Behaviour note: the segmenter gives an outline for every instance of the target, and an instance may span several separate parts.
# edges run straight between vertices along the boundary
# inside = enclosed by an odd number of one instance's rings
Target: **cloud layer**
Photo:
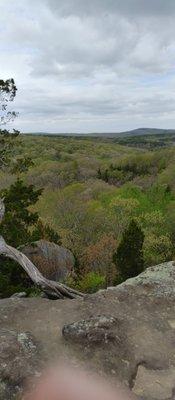
[[[15,126],[26,132],[35,131],[66,132],[117,131],[143,126],[164,127],[175,127],[175,77],[174,73],[175,59],[175,4],[174,0],[94,0],[89,2],[80,0],[27,0],[11,0],[6,4],[0,1],[0,77],[5,78],[14,77],[18,88],[18,93],[15,103],[15,108],[19,110],[20,116]]]

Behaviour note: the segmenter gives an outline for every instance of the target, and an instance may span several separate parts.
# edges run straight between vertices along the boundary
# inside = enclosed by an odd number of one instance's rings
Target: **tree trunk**
[[[73,299],[79,297],[83,297],[82,293],[64,285],[64,284],[46,279],[39,271],[36,267],[23,253],[12,247],[6,244],[6,243],[2,237],[0,237],[0,255],[10,258],[17,262],[25,271],[34,283],[44,291],[48,296],[60,299],[65,297]]]
[[[72,299],[79,297],[85,296],[80,292],[73,289],[65,285],[58,282],[52,281],[45,278],[39,271],[36,267],[23,253],[12,247],[7,244],[6,243],[2,236],[0,236],[0,255],[10,258],[17,262],[25,271],[34,283],[46,293],[49,297],[57,299],[69,298]],[[0,221],[2,220],[5,210],[2,198],[0,199]]]

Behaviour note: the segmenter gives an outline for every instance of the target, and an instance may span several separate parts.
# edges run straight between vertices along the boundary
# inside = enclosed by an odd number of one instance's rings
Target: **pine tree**
[[[136,276],[143,271],[144,268],[143,251],[144,233],[136,222],[135,220],[131,220],[127,229],[124,231],[122,239],[114,256],[114,261],[116,265],[121,278],[124,280]]]

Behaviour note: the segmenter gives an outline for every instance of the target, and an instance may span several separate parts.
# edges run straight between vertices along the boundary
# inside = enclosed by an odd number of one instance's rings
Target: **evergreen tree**
[[[3,220],[0,226],[0,233],[10,245],[17,247],[23,244],[30,242],[32,239],[32,232],[31,227],[35,225],[38,221],[39,217],[37,212],[33,212],[29,210],[29,207],[35,204],[42,192],[42,189],[35,189],[33,185],[25,185],[21,179],[16,179],[18,180],[7,189],[1,191],[0,196],[4,198],[5,210],[5,215]]]
[[[22,180],[17,179],[17,181],[8,188],[0,192],[0,197],[4,198],[5,209],[6,211],[3,220],[0,225],[0,234],[7,240],[9,245],[17,247],[27,244],[40,239],[45,239],[60,244],[60,239],[57,233],[53,231],[53,229],[47,225],[43,224],[39,217],[38,213],[30,210],[30,207],[34,205],[38,201],[39,197],[42,193],[42,189],[37,189],[32,185],[25,185]],[[20,290],[22,291],[30,286],[31,282],[26,274],[17,263],[1,256],[0,259],[0,297],[6,297],[12,294],[16,291]]]
[[[11,246],[19,247],[28,243],[42,239],[48,240],[60,244],[60,238],[58,234],[48,225],[43,223],[40,219],[38,213],[31,210],[30,207],[36,204],[39,198],[42,193],[43,189],[37,189],[32,185],[25,185],[22,180],[18,178],[17,181],[8,188],[0,192],[0,197],[4,198],[5,210],[5,215],[0,225],[0,233],[4,238]]]
[[[121,278],[124,280],[136,276],[143,271],[144,268],[143,251],[144,233],[136,222],[135,220],[131,220],[127,229],[124,231],[122,239],[114,256],[114,261],[116,265]]]

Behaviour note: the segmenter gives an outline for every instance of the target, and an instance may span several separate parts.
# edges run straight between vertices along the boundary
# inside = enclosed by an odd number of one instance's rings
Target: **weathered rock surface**
[[[70,250],[51,242],[44,240],[39,240],[30,245],[22,247],[21,250],[36,266],[39,270],[46,278],[57,281],[61,281],[65,279],[72,270],[74,266],[75,260],[73,255]]]
[[[143,366],[139,366],[138,369],[136,381],[134,387],[134,392],[138,395],[144,397],[144,396],[162,400],[166,399],[170,399],[173,398],[173,393],[172,388],[174,387],[175,383],[175,368],[171,368],[164,370],[152,370],[147,369]]]
[[[101,291],[94,295],[88,296],[83,299],[54,301],[38,298],[29,298],[25,299],[13,298],[0,301],[0,327],[6,330],[9,349],[12,345],[12,354],[14,354],[13,341],[9,340],[8,332],[12,330],[15,337],[24,332],[30,332],[34,341],[39,342],[43,349],[42,356],[37,355],[37,359],[47,358],[48,360],[65,359],[77,366],[85,365],[89,368],[107,376],[116,382],[118,380],[128,387],[140,398],[148,400],[163,400],[172,399],[175,392],[175,266],[170,262],[149,269],[138,277],[127,281],[120,286]],[[6,390],[6,400],[11,399],[7,392],[16,386],[8,383],[1,368],[0,371],[0,391]],[[8,350],[6,360],[8,375],[13,383],[13,370],[8,367],[12,363]],[[31,353],[30,363],[36,361],[36,354]],[[19,362],[19,373],[17,364],[15,368],[17,375],[22,376]],[[23,377],[17,381],[20,388],[23,384]],[[0,346],[0,363],[2,363],[3,352]],[[21,358],[23,353],[19,353],[19,361]]]
[[[116,329],[120,330],[120,322],[116,318],[104,316],[97,316],[97,317],[72,323],[73,324],[64,325],[62,332],[64,337],[68,340],[74,343],[83,343],[87,345],[87,346],[93,343],[96,345],[98,344],[107,343],[110,341],[115,341],[118,339],[118,335],[116,335]]]
[[[0,329],[0,399],[3,400],[11,399],[15,398],[16,394],[19,394],[26,381],[29,377],[37,374],[39,370],[38,359],[39,361],[38,347],[36,342],[30,333],[24,332],[17,333],[12,330]]]

